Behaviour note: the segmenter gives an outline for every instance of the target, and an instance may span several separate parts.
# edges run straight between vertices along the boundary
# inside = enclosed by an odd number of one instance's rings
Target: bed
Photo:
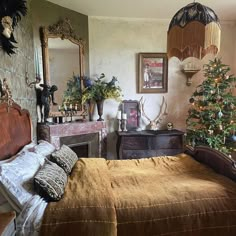
[[[37,145],[31,142],[31,123],[28,111],[23,111],[15,104],[9,109],[7,104],[0,104],[0,128],[3,132],[4,139],[0,139],[1,162],[0,167],[0,183],[5,185],[1,187],[6,189],[6,180],[13,167],[13,180],[22,179],[25,194],[20,197],[2,191],[2,196],[17,213],[17,235],[46,235],[119,236],[133,235],[138,236],[160,235],[183,236],[191,235],[202,236],[208,235],[221,236],[236,236],[236,169],[234,160],[221,153],[206,147],[187,148],[185,153],[174,156],[165,156],[132,160],[106,160],[102,158],[79,158],[74,165],[68,177],[62,198],[57,201],[48,202],[34,191],[32,179],[41,167],[45,165],[45,158],[56,150],[45,141]],[[18,165],[24,158],[28,161],[22,171],[27,171],[27,176],[23,178]],[[30,166],[29,171],[26,166]]]

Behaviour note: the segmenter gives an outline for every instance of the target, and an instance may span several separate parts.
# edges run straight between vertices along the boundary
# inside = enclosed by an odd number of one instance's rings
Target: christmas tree
[[[200,145],[205,145],[221,151],[226,154],[229,154],[235,151],[235,147],[236,113],[236,97],[232,93],[235,86],[236,78],[232,75],[227,74],[230,70],[229,66],[222,64],[221,59],[216,58],[203,66],[205,79],[202,84],[198,86],[190,99],[191,107],[188,112],[189,115],[186,121],[187,125],[187,141],[191,146]]]

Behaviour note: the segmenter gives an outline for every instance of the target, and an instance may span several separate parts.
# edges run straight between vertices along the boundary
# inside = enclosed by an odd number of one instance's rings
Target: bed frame
[[[216,171],[218,173],[226,176],[230,178],[235,181],[236,181],[236,161],[221,152],[206,146],[198,146],[194,148],[190,147],[191,146],[186,146],[186,148],[185,153],[190,155],[196,160],[210,167]]]
[[[28,111],[24,109],[20,109],[22,108],[14,102],[11,106],[7,103],[1,103],[0,106],[0,160],[4,160],[9,158],[17,153],[22,147],[31,142],[32,138],[32,128],[30,115]]]
[[[28,111],[22,108],[14,102],[11,107],[6,103],[0,103],[0,129],[1,133],[0,142],[0,160],[4,160],[9,158],[14,155],[27,144],[31,142],[32,138],[32,125],[30,115]],[[218,151],[205,146],[200,146],[193,148],[187,145],[185,152],[193,157],[198,161],[207,165],[212,168],[217,172],[230,178],[236,181],[236,161],[235,161],[222,153]]]

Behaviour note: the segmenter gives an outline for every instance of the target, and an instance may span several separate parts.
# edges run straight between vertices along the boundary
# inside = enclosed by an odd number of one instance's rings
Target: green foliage
[[[121,97],[121,89],[120,87],[116,85],[117,79],[117,78],[113,76],[111,80],[112,81],[106,82],[104,81],[105,77],[105,74],[102,73],[100,77],[98,78],[91,84],[84,89],[82,93],[82,103],[84,103],[89,100],[92,100],[97,101],[106,99],[111,98],[119,100]]]
[[[236,97],[232,95],[232,91],[235,87],[236,78],[232,75],[226,75],[230,70],[229,66],[221,63],[221,60],[216,58],[208,64],[204,66],[204,75],[206,78],[201,85],[198,86],[190,99],[191,107],[188,112],[188,117],[186,121],[187,125],[187,140],[191,146],[200,145],[206,145],[221,151],[229,155],[235,148],[236,113]]]
[[[64,91],[63,100],[63,105],[64,103],[71,104],[80,104],[82,99],[81,87],[80,82],[80,77],[78,76],[73,75],[73,77],[68,80],[67,85],[67,89],[68,90]]]

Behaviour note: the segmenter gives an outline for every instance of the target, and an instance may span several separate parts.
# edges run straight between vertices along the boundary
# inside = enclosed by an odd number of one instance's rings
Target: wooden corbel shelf
[[[195,75],[198,71],[199,73],[200,69],[183,69],[182,71],[186,76],[187,78],[186,85],[189,86],[192,84],[192,80],[191,80],[194,74]]]

